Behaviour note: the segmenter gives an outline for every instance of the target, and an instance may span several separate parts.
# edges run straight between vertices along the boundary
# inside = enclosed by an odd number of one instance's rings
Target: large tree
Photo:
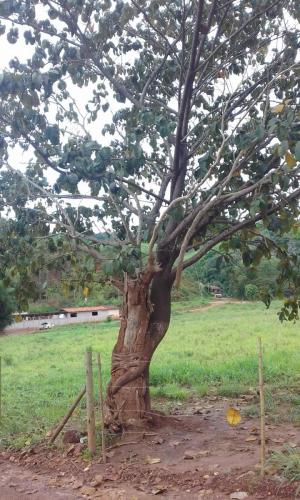
[[[26,182],[31,208],[43,200],[47,204],[48,222],[68,234],[76,247],[87,252],[101,264],[103,271],[123,293],[123,309],[118,339],[113,351],[111,375],[106,401],[108,422],[117,427],[150,416],[149,367],[154,352],[168,329],[171,311],[170,297],[172,286],[179,286],[182,272],[222,242],[224,247],[241,248],[245,265],[258,262],[261,256],[271,254],[272,240],[259,232],[262,225],[275,233],[290,230],[298,216],[300,142],[299,101],[299,66],[298,62],[300,6],[298,0],[42,0],[6,0],[0,3],[1,32],[15,48],[15,56],[0,77],[0,129],[4,176],[11,174]],[[293,281],[287,250],[276,245],[276,251],[281,260],[283,278]],[[16,151],[24,150],[23,161],[29,165],[20,167]],[[294,317],[297,312],[297,288],[300,282],[295,281]],[[28,50],[27,61],[20,57],[25,42]]]

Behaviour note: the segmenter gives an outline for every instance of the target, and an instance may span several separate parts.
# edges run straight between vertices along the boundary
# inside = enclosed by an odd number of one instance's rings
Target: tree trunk
[[[164,336],[168,328],[170,320],[170,311],[171,277],[169,273],[160,272],[153,276],[140,275],[137,279],[125,279],[123,303],[120,328],[117,342],[113,350],[112,358],[111,379],[107,389],[106,406],[106,424],[115,430],[133,425],[141,425],[142,421],[151,420],[151,410],[149,388],[149,367],[154,351]]]

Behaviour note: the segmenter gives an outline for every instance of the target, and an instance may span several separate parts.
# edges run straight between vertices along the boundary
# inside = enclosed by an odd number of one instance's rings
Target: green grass
[[[188,300],[182,300],[178,302],[173,302],[172,308],[173,318],[179,312],[185,312],[191,309],[201,307],[201,306],[209,304],[212,298],[209,296],[196,296],[198,297],[193,297]]]
[[[267,471],[271,472],[272,474],[276,473],[280,476],[285,480],[292,482],[296,481],[299,482],[300,480],[300,448],[292,448],[287,446],[280,451],[273,452],[270,456],[267,461]],[[299,487],[298,492],[299,494]]]
[[[234,397],[249,390],[257,385],[257,337],[262,336],[264,347],[265,379],[270,391],[275,386],[283,390],[290,385],[296,386],[300,379],[300,343],[299,324],[280,324],[276,315],[278,304],[267,310],[260,304],[246,303],[242,304],[224,304],[217,307],[194,313],[184,312],[185,306],[177,304],[168,334],[155,353],[151,369],[151,391],[153,396],[181,400],[196,392],[201,396],[209,392],[225,396]],[[3,416],[0,431],[0,447],[10,445],[21,446],[26,442],[38,440],[60,419],[84,383],[84,351],[88,346],[102,353],[104,376],[104,382],[108,382],[111,351],[116,338],[118,323],[113,321],[96,324],[73,325],[35,334],[15,335],[0,338],[0,352],[2,356],[2,381],[3,391],[2,412]],[[292,403],[296,409],[300,401],[295,396]]]

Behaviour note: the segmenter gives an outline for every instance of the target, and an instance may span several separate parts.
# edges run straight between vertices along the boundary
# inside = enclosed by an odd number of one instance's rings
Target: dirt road
[[[65,488],[51,487],[50,485],[52,478],[49,476],[35,474],[30,470],[25,469],[23,466],[19,466],[14,464],[9,461],[0,458],[0,500],[28,500],[29,498],[33,500],[73,500],[83,498],[70,489]]]

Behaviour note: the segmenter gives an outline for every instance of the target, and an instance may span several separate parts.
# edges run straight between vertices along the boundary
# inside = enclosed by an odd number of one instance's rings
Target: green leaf
[[[40,102],[37,92],[33,91],[30,94],[26,92],[22,93],[22,94],[20,97],[20,99],[24,105],[26,107],[31,109],[31,108],[39,106]]]
[[[250,250],[246,250],[242,255],[243,262],[246,267],[249,267],[252,263],[253,259]]]
[[[299,140],[296,144],[295,149],[295,159],[298,161],[300,161],[300,142]]]
[[[53,145],[58,145],[59,143],[59,138],[60,134],[59,133],[59,129],[57,125],[50,125],[52,126],[47,126],[45,130],[45,138],[50,141]]]
[[[279,156],[283,157],[288,149],[289,149],[289,145],[287,140],[283,140],[285,141],[282,141],[278,148],[278,152]]]
[[[251,204],[250,210],[249,210],[251,215],[253,216],[260,212],[261,210],[261,200],[258,198],[256,198]]]

